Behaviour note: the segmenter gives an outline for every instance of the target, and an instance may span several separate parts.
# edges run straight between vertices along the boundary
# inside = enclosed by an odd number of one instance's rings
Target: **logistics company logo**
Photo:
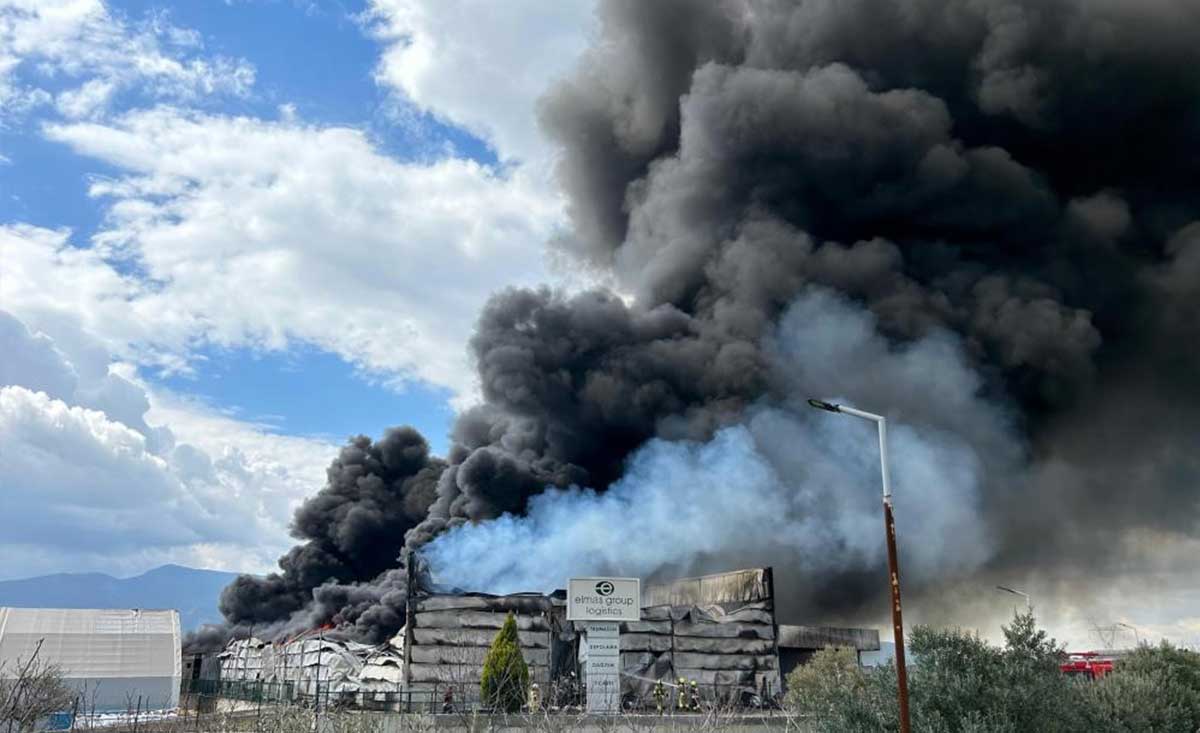
[[[640,619],[640,580],[635,578],[590,577],[590,578],[569,578],[567,604],[568,621],[636,621]]]

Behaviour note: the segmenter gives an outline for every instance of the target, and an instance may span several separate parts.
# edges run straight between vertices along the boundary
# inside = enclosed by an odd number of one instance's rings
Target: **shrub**
[[[75,698],[75,692],[65,684],[63,673],[59,666],[41,661],[36,650],[29,660],[19,660],[13,667],[6,669],[0,664],[0,725],[11,731],[31,731],[52,713],[70,710]]]
[[[1200,691],[1200,653],[1177,647],[1164,640],[1158,647],[1142,645],[1128,656],[1117,662],[1116,669],[1124,673],[1138,673],[1158,676],[1163,679],[1178,683],[1187,688]]]
[[[1080,728],[1077,688],[1059,672],[1060,647],[1036,626],[1033,616],[1023,613],[1004,629],[1006,644],[1001,649],[968,632],[917,627],[910,636],[909,693],[913,729],[922,733],[1016,733],[1020,731],[1069,732]],[[833,731],[897,731],[896,671],[892,665],[872,670],[861,670],[852,651],[827,649],[815,655],[809,664],[789,674],[786,702],[793,711],[813,717],[816,728]]]
[[[922,733],[1020,733],[1027,731],[1055,733],[1197,733],[1200,729],[1200,655],[1165,643],[1157,647],[1142,647],[1116,664],[1114,672],[1097,681],[1072,680],[1060,672],[1062,648],[1037,626],[1032,614],[1018,614],[1004,630],[1005,646],[996,648],[972,633],[916,627],[910,637],[909,684],[913,730]],[[851,651],[828,649],[814,655],[809,664],[788,674],[787,706],[795,712],[812,717],[814,730],[861,732],[898,730],[895,667],[861,670]]]
[[[826,715],[840,705],[842,697],[861,694],[866,687],[866,676],[859,666],[854,649],[827,647],[816,652],[807,664],[797,667],[787,677],[788,689],[785,702],[793,709],[805,714]]]
[[[1002,695],[994,712],[1012,722],[1017,730],[1037,730],[1049,733],[1078,730],[1080,726],[1080,718],[1078,686],[1061,672],[1061,664],[1065,656],[1064,648],[1038,627],[1032,613],[1017,613],[1011,624],[1003,628],[1005,643],[1002,654],[1003,662],[1001,689]]]
[[[914,716],[919,722],[918,729],[957,731],[960,723],[973,720],[971,730],[990,730],[979,722],[999,705],[1002,674],[1002,652],[974,635],[957,630],[941,630],[918,626],[912,631],[909,647],[913,654],[909,669],[910,701]]]
[[[1082,686],[1081,693],[1091,730],[1101,732],[1114,731],[1152,731],[1164,733],[1193,733],[1200,729],[1200,655],[1163,642],[1159,647],[1142,646],[1127,658],[1118,661],[1113,672],[1095,683]]]
[[[523,707],[528,686],[528,669],[520,650],[515,616],[510,611],[501,629],[496,636],[485,658],[481,679],[481,697],[485,704],[498,711],[507,712],[518,712]]]
[[[788,709],[800,715],[811,718],[814,730],[843,732],[893,730],[898,724],[895,708],[895,682],[894,667],[868,671],[859,666],[856,653],[853,649],[828,647],[816,652],[807,664],[797,667],[787,677],[787,691],[784,702]]]

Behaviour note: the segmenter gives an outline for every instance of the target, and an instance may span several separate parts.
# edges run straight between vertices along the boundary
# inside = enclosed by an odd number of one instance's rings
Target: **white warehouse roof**
[[[48,609],[0,607],[0,675],[15,676],[19,661],[29,660],[41,640],[39,659],[60,666],[68,683],[85,695],[80,708],[90,709],[94,702],[97,711],[124,710],[131,700],[141,699],[142,709],[174,708],[178,706],[181,670],[179,613],[173,610],[115,609]]]

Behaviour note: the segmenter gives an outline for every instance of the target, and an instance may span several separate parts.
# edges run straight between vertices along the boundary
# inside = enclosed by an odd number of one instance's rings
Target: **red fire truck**
[[[1114,664],[1122,655],[1121,651],[1096,651],[1068,653],[1066,658],[1060,666],[1061,671],[1066,675],[1081,676],[1091,679],[1099,679],[1112,672],[1114,668]]]

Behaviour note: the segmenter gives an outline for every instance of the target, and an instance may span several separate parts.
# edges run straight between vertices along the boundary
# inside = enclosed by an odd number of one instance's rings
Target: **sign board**
[[[621,700],[620,622],[635,622],[641,619],[640,579],[634,578],[590,577],[569,579],[568,583],[567,606],[567,620],[581,622],[584,637],[580,647],[580,655],[584,665],[587,711],[594,713],[619,713]]]
[[[594,674],[587,677],[586,692],[586,710],[590,713],[620,713],[620,684],[618,675],[602,675]]]
[[[580,647],[580,652],[585,664],[586,710],[592,713],[620,713],[620,677],[619,624],[612,622],[583,622],[584,635]]]
[[[619,639],[615,637],[614,638],[594,637],[589,635],[587,651],[588,658],[611,657],[617,657],[619,654]]]
[[[617,622],[589,622],[586,626],[587,634],[589,639],[606,638],[617,638],[619,635],[620,624]]]
[[[568,581],[567,608],[567,619],[571,621],[608,621],[615,622],[640,620],[641,603],[640,578],[614,578],[594,577],[592,578],[573,578]]]

